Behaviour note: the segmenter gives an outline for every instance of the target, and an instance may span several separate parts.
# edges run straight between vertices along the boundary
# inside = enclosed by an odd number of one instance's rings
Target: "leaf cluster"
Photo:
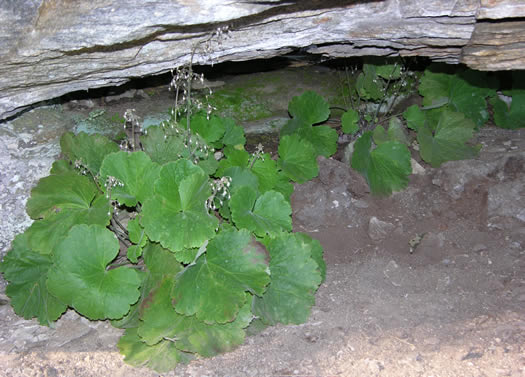
[[[60,141],[64,159],[55,161],[49,176],[41,179],[33,190],[27,204],[27,212],[35,222],[25,232],[16,237],[0,268],[9,283],[6,291],[17,314],[27,319],[36,317],[42,325],[52,325],[69,307],[91,320],[111,319],[114,326],[127,329],[117,345],[128,363],[164,372],[198,354],[207,357],[230,350],[242,343],[249,325],[299,324],[307,320],[317,289],[326,275],[320,243],[304,234],[292,233],[290,196],[293,190],[292,181],[303,182],[318,174],[315,156],[320,152],[296,133],[284,136],[276,160],[260,149],[252,155],[244,150],[244,130],[231,120],[197,113],[190,120],[174,118],[157,126],[147,128],[139,138],[132,134],[135,150],[120,150],[117,144],[104,136],[66,133]],[[303,137],[315,137],[304,132]]]
[[[513,72],[511,89],[498,92],[499,83],[496,77],[486,73],[463,69],[452,70],[443,66],[433,65],[426,69],[421,77],[418,90],[423,99],[423,106],[413,105],[404,111],[402,120],[395,114],[391,116],[387,105],[386,118],[379,119],[378,114],[382,104],[387,102],[386,97],[391,84],[400,79],[403,83],[405,70],[394,64],[375,64],[365,64],[355,83],[354,96],[350,95],[351,107],[341,116],[342,132],[357,137],[351,162],[351,166],[362,174],[367,181],[373,194],[386,195],[405,188],[412,170],[410,162],[412,153],[420,155],[421,159],[436,168],[446,161],[474,158],[478,155],[481,146],[472,144],[471,140],[475,132],[489,120],[489,103],[492,107],[495,125],[505,128],[517,128],[525,126],[522,102],[525,98],[521,84],[522,72]],[[360,104],[360,100],[379,101],[379,107],[374,114],[364,113]],[[511,99],[511,105],[503,101],[501,93]],[[390,95],[394,101],[399,92]]]

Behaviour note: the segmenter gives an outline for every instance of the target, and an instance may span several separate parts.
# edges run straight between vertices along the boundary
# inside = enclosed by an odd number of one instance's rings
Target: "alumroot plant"
[[[191,66],[180,77],[185,86],[185,121],[179,122],[177,109],[169,121],[142,131],[134,110],[125,113],[128,140],[121,146],[101,135],[65,133],[61,138],[62,160],[55,161],[49,175],[39,181],[27,203],[27,212],[34,222],[24,233],[17,236],[0,266],[8,285],[6,291],[17,314],[26,318],[36,317],[41,324],[51,326],[69,307],[90,320],[111,320],[112,325],[126,330],[117,345],[128,364],[151,367],[162,374],[197,355],[208,357],[230,350],[243,343],[247,327],[255,323],[256,327],[305,322],[315,301],[315,293],[325,276],[326,269],[320,243],[305,234],[292,233],[290,196],[295,182],[303,182],[317,175],[316,153],[297,135],[282,137],[278,158],[273,159],[259,147],[251,157],[244,148],[244,130],[231,119],[191,111],[191,81],[195,79]]]

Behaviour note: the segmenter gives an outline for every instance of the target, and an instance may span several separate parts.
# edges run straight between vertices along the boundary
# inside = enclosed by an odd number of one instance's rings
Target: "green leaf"
[[[142,224],[148,236],[151,240],[159,242],[166,248],[176,251],[186,248],[199,247],[207,240],[213,237],[219,220],[207,212],[205,205],[206,201],[211,194],[208,178],[200,167],[194,165],[188,160],[182,159],[175,162],[168,163],[162,167],[159,177],[155,184],[155,194],[144,202],[142,208]]]
[[[399,64],[383,64],[379,65],[375,65],[376,74],[380,77],[386,80],[395,80],[400,78],[401,76],[401,65]]]
[[[516,129],[525,127],[525,91],[523,88],[523,84],[525,77],[525,73],[522,71],[513,71],[512,73],[513,89],[506,91],[503,94],[512,98],[510,109],[507,104],[497,96],[493,96],[490,100],[491,105],[493,106],[494,114],[494,122],[498,127],[510,129]]]
[[[268,191],[261,196],[257,198],[257,192],[250,187],[245,186],[238,189],[232,196],[230,202],[230,207],[233,221],[238,228],[244,228],[254,232],[257,236],[262,237],[267,235],[275,236],[284,231],[292,231],[292,226],[291,215],[292,211],[290,205],[281,193],[274,191]]]
[[[281,172],[279,172],[277,179],[276,185],[273,188],[273,190],[280,192],[285,198],[289,203],[291,199],[291,197],[292,193],[293,195],[294,188],[293,184],[290,181],[288,177]]]
[[[342,131],[346,134],[352,134],[352,135],[359,131],[359,127],[358,123],[359,119],[359,115],[357,111],[350,109],[343,114],[341,118],[342,127]]]
[[[372,193],[378,195],[389,195],[394,191],[398,191],[406,187],[408,183],[408,177],[412,171],[410,160],[411,156],[407,146],[396,141],[389,141],[381,144],[375,149],[371,151],[372,141],[372,132],[365,133],[356,141],[351,163],[352,167],[364,176],[370,187]]]
[[[152,276],[155,280],[160,281],[166,276],[174,276],[179,273],[183,269],[181,264],[177,260],[171,251],[160,246],[159,244],[150,242],[144,249],[144,262]]]
[[[198,114],[192,117],[190,127],[193,132],[199,135],[208,143],[212,143],[222,138],[225,132],[226,128],[226,123],[229,121],[224,121],[223,119],[216,116],[212,116],[208,121],[207,116]]]
[[[323,122],[327,120],[330,114],[329,105],[320,95],[312,91],[305,91],[302,95],[293,97],[289,104],[288,109],[289,112],[292,117],[301,119],[303,121],[311,125]]]
[[[257,176],[251,171],[247,168],[242,168],[237,166],[233,166],[225,170],[223,176],[228,176],[232,178],[230,186],[230,193],[234,192],[241,187],[247,186],[251,187],[258,192],[259,185]]]
[[[153,195],[153,184],[158,177],[161,166],[156,163],[152,162],[148,155],[142,151],[130,152],[122,151],[110,154],[103,161],[100,171],[100,185],[107,193],[108,189],[105,186],[108,176],[116,177],[124,186],[117,185],[111,188],[111,199],[116,200],[120,203],[130,207],[136,206],[138,202],[142,202]]]
[[[47,273],[52,264],[51,256],[43,255],[32,250],[28,244],[26,234],[19,234],[14,239],[11,250],[6,254],[0,266],[0,270],[9,283],[6,289],[7,296],[11,298],[11,302],[16,314],[26,319],[37,317],[40,324],[48,326],[59,318],[66,311],[67,306],[49,292],[46,286]]]
[[[307,128],[311,128],[311,123],[303,119],[298,117],[293,117],[295,118],[290,119],[281,129],[279,133],[281,137],[285,135],[290,135],[295,133],[302,129]]]
[[[214,175],[219,165],[219,162],[215,159],[214,154],[210,153],[209,153],[208,157],[204,159],[200,159],[198,163],[198,166],[202,168],[204,172],[208,175]]]
[[[310,236],[304,233],[297,232],[293,234],[296,236],[297,240],[301,242],[303,248],[309,248],[311,255],[312,259],[317,263],[320,274],[321,274],[322,282],[324,282],[326,277],[326,264],[323,258],[323,249],[319,241],[310,237]]]
[[[321,155],[328,158],[334,154],[337,150],[337,144],[338,136],[337,131],[328,126],[316,126],[314,127],[309,127],[298,130],[298,134],[304,139],[309,141],[313,145],[316,150],[317,155]]]
[[[251,170],[255,176],[257,176],[259,186],[259,190],[263,193],[270,190],[274,188],[277,183],[278,179],[278,170],[276,161],[272,159],[269,154],[265,153],[262,158],[255,161]]]
[[[175,308],[180,314],[189,315],[196,314],[197,318],[207,323],[224,323],[232,321],[246,301],[245,290],[257,295],[262,295],[269,280],[265,259],[266,255],[263,248],[252,240],[250,233],[246,230],[239,230],[232,229],[221,232],[213,239],[209,243],[205,254],[201,255],[194,265],[190,265],[176,280],[172,296],[175,302]]]
[[[140,247],[144,247],[148,240],[144,230],[139,221],[139,217],[135,217],[135,218],[128,221],[127,228],[129,240],[135,244],[139,245]]]
[[[384,127],[379,125],[374,129],[373,134],[373,139],[376,144],[381,144],[385,142],[392,141],[397,141],[404,144],[408,144],[408,140],[407,136],[404,131],[403,126],[400,120],[396,117],[390,119],[388,131],[385,131]]]
[[[48,272],[47,287],[51,293],[83,315],[93,320],[110,318],[115,319],[123,317],[129,310],[131,305],[138,301],[139,295],[140,277],[134,269],[123,267],[107,270],[106,266],[116,257],[119,251],[119,242],[112,232],[99,225],[76,225],[70,231],[68,235],[56,248],[54,258],[54,264]]]
[[[454,74],[444,71],[440,71],[437,67],[437,65],[425,70],[420,82],[419,89],[420,94],[424,97],[423,106],[430,106],[436,101],[442,98],[448,98],[448,106],[450,110],[464,113],[466,117],[473,121],[478,128],[487,122],[489,115],[485,98],[494,95],[495,91],[491,87],[491,81],[487,78],[485,73],[469,70],[456,70]]]
[[[287,135],[282,137],[278,148],[279,158],[278,163],[284,174],[291,179],[299,183],[303,183],[317,176],[318,172],[318,167],[316,159],[316,152],[311,143],[303,139],[297,134]]]
[[[494,110],[494,122],[499,127],[509,129],[516,129],[525,127],[525,91],[515,91],[512,95],[512,102],[509,109],[508,105],[498,97],[491,98],[490,102]]]
[[[121,319],[116,321],[112,321],[113,326],[121,328],[127,328],[136,327],[140,325],[139,317],[145,308],[150,303],[153,292],[161,283],[167,277],[173,277],[183,269],[182,265],[178,262],[174,254],[169,250],[164,248],[157,243],[148,242],[143,251],[143,257],[144,263],[147,267],[142,274],[142,281],[140,289],[140,297],[136,304],[132,305],[127,315]]]
[[[77,224],[97,224],[106,227],[109,223],[113,209],[104,195],[98,195],[90,204],[89,208],[67,208],[51,214],[44,219],[35,221],[26,231],[29,243],[32,249],[43,254],[51,254],[55,248],[66,236],[71,228]]]
[[[371,64],[363,64],[363,71],[358,76],[356,83],[356,88],[360,97],[366,100],[373,100],[373,101],[381,99],[385,95],[383,91],[383,84],[382,80],[378,79],[375,66]]]
[[[128,328],[120,339],[117,345],[121,354],[125,356],[126,363],[136,367],[147,367],[152,369],[159,373],[165,373],[171,371],[180,363],[187,363],[193,359],[191,355],[176,348],[172,341],[162,340],[154,345],[148,345],[139,337],[137,328]]]
[[[251,299],[245,299],[246,303],[239,311],[235,320],[229,323],[209,325],[199,320],[194,316],[186,316],[178,314],[171,305],[170,292],[173,285],[173,279],[166,278],[156,291],[151,300],[151,304],[144,310],[143,321],[138,330],[138,334],[146,344],[156,345],[164,339],[170,339],[178,349],[188,352],[195,352],[206,357],[210,357],[222,352],[229,351],[244,341],[245,334],[243,329],[248,326],[253,317],[250,311]]]
[[[61,138],[60,143],[62,153],[68,157],[70,161],[74,163],[76,160],[80,160],[91,172],[93,176],[97,175],[103,160],[107,154],[119,151],[119,146],[104,136],[97,134],[89,135],[83,132],[76,135],[70,132],[66,132]]]
[[[127,248],[126,255],[127,258],[130,262],[135,264],[138,263],[138,259],[142,254],[142,247],[138,245],[132,245]]]
[[[225,132],[222,141],[224,145],[229,146],[244,146],[246,139],[244,135],[244,129],[240,126],[236,125],[234,120],[231,118],[223,118],[223,122],[225,126]]]
[[[219,166],[215,174],[217,177],[221,177],[225,175],[224,173],[227,169],[231,167],[236,166],[244,168],[248,166],[249,157],[250,157],[249,153],[245,149],[240,150],[232,147],[225,147],[224,152],[225,157],[219,161]]]
[[[50,175],[59,175],[64,174],[71,173],[75,172],[75,170],[72,163],[67,160],[57,160],[53,162],[50,172]]]
[[[279,322],[285,324],[293,323],[298,324],[305,322],[309,315],[311,306],[315,303],[314,295],[322,280],[318,265],[311,256],[311,247],[306,246],[302,239],[294,234],[284,234],[279,237],[269,241],[268,248],[270,259],[271,282],[267,290],[262,297],[255,297],[252,309],[255,315],[259,316],[264,323],[273,325]]]
[[[88,209],[98,190],[92,179],[73,172],[57,175],[51,175],[40,179],[37,185],[32,189],[31,194],[26,206],[27,213],[33,219],[43,218],[54,213],[58,213],[65,209]]]
[[[424,125],[426,117],[424,112],[420,109],[418,105],[412,105],[406,109],[403,113],[403,117],[407,122],[407,127],[416,131]]]
[[[471,120],[466,118],[464,114],[450,111],[443,111],[433,134],[428,124],[418,129],[417,139],[420,146],[420,153],[423,160],[435,167],[439,167],[442,163],[447,161],[467,159],[476,157],[481,147],[468,145],[465,143],[471,139],[475,125]]]
[[[183,157],[188,157],[189,155],[187,150],[184,146],[182,137],[176,133],[175,128],[170,128],[170,126],[154,126],[152,127],[148,127],[145,134],[140,137],[141,142],[144,152],[148,154],[152,161],[162,165],[168,162],[175,161]]]

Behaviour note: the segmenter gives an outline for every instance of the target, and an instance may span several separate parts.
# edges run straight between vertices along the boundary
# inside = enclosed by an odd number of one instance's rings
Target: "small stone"
[[[391,223],[382,221],[374,216],[370,218],[368,229],[368,234],[371,239],[377,241],[384,239],[395,229],[395,225]]]
[[[471,249],[475,252],[479,252],[487,249],[487,246],[483,244],[477,244]]]
[[[426,169],[415,160],[412,157],[411,160],[412,174],[420,175],[424,175],[426,171]]]

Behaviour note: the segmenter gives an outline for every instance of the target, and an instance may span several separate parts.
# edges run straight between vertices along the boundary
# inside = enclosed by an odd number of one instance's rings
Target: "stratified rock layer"
[[[395,56],[425,56],[437,61],[466,64],[480,70],[525,69],[525,49],[521,48],[524,38],[525,23],[519,18],[525,16],[525,5],[518,1],[506,0],[387,0],[353,1],[331,0],[274,1],[168,0],[101,0],[83,1],[61,0],[0,0],[0,119],[11,116],[34,103],[75,91],[122,84],[132,78],[162,73],[189,61],[193,47],[198,46],[193,60],[199,64],[270,57],[287,53],[297,48],[329,58],[370,55]],[[232,32],[218,43],[216,38],[210,43],[204,43],[217,28],[229,25]]]

